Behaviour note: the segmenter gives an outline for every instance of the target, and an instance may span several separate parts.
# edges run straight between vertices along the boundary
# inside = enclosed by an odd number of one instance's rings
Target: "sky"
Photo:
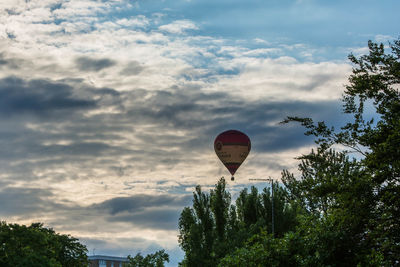
[[[279,181],[283,168],[297,173],[297,156],[309,152],[313,144],[312,138],[303,135],[304,129],[294,124],[283,125],[278,123],[288,116],[310,117],[317,121],[327,120],[332,125],[341,125],[348,119],[341,111],[341,97],[352,67],[346,56],[366,54],[368,40],[388,44],[399,37],[400,2],[396,0],[278,0],[219,1],[203,0],[112,0],[108,1],[80,0],[1,0],[0,8],[0,219],[12,223],[28,224],[38,221],[60,233],[71,234],[88,247],[89,255],[97,254],[119,256],[151,253],[163,248],[171,255],[170,266],[175,266],[184,256],[178,245],[178,217],[184,206],[191,206],[194,187],[199,184],[207,192],[223,175],[228,181],[228,189],[234,197],[241,189],[256,184],[248,179],[272,177]],[[230,175],[214,153],[213,142],[218,133],[233,128],[245,132],[251,139],[252,151],[237,172],[235,182],[229,180]]]

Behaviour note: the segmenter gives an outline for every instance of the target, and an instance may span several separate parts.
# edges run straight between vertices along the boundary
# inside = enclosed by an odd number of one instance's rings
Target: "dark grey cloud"
[[[89,99],[84,99],[73,96],[73,88],[67,84],[54,82],[45,80],[34,80],[28,81],[15,77],[8,77],[6,78],[0,79],[0,114],[3,116],[11,116],[25,113],[29,113],[44,116],[53,116],[55,112],[62,111],[70,112],[79,109],[85,109],[94,108],[96,105],[96,101]]]
[[[4,10],[8,13],[7,14],[12,16],[14,15],[18,15],[21,13],[16,11],[17,10],[11,9],[6,9]]]
[[[294,86],[297,87],[301,90],[308,91],[312,91],[319,87],[323,86],[329,82],[331,81],[335,74],[313,74],[311,78],[309,83],[303,86],[299,87],[300,86]]]
[[[89,230],[96,231],[102,228],[100,224],[103,222],[100,220],[93,224],[87,222],[87,218],[102,218],[106,222],[124,222],[129,223],[136,227],[143,228],[172,230],[177,228],[179,215],[184,206],[189,205],[192,197],[188,195],[177,194],[173,195],[169,194],[161,195],[145,195],[141,194],[128,197],[119,197],[110,199],[100,203],[87,206],[82,206],[65,200],[61,202],[55,198],[55,196],[49,189],[41,188],[25,188],[4,186],[0,193],[0,216],[32,216],[36,217],[42,214],[53,215],[55,221],[53,223],[59,222],[58,229],[68,229],[70,224],[81,224]],[[60,218],[63,218],[60,224]]]
[[[46,189],[34,188],[27,188],[9,187],[5,186],[0,191],[0,215],[5,216],[23,216],[35,214],[35,215],[40,214],[51,211],[59,207],[49,199],[53,196],[52,192]]]
[[[4,68],[15,69],[13,70],[18,69],[25,64],[26,65],[30,65],[30,62],[28,62],[23,59],[12,57],[7,56],[7,54],[3,52],[4,53],[0,53],[0,68]]]
[[[312,139],[303,135],[304,129],[295,124],[287,125],[278,124],[288,116],[310,117],[317,121],[326,120],[338,124],[345,118],[339,115],[341,107],[339,101],[322,101],[318,102],[290,101],[270,102],[261,100],[250,103],[244,99],[236,99],[225,93],[204,93],[194,90],[184,90],[175,88],[170,91],[163,91],[148,97],[145,103],[136,103],[127,111],[127,115],[139,122],[151,122],[163,127],[186,130],[190,129],[193,134],[189,140],[182,141],[182,138],[166,134],[162,132],[149,135],[136,134],[136,136],[146,142],[154,144],[167,144],[173,146],[179,146],[186,150],[190,148],[200,149],[212,144],[214,137],[224,130],[237,129],[244,131],[255,141],[256,146],[252,147],[264,151],[280,151],[303,146],[312,143]]]
[[[11,40],[12,40],[16,39],[17,35],[16,37],[15,33],[10,32],[6,30],[7,38]]]
[[[284,125],[278,123],[288,116],[310,117],[317,121],[327,120],[337,126],[345,117],[339,116],[341,107],[340,102],[334,101],[306,102],[300,101],[282,102],[266,103],[256,103],[247,107],[240,108],[240,111],[234,113],[237,118],[232,117],[232,123],[215,124],[215,128],[210,131],[216,130],[220,131],[232,128],[236,128],[247,133],[253,141],[253,148],[260,152],[277,152],[304,146],[313,142],[313,139],[304,135],[304,128],[295,123]]]
[[[100,155],[104,151],[110,151],[113,147],[109,145],[101,142],[83,142],[81,143],[77,142],[72,144],[64,145],[60,145],[54,144],[56,145],[36,146],[38,147],[32,146],[30,150],[37,153],[41,153],[48,156],[54,155],[58,155],[62,154],[64,156],[80,156],[84,157],[89,155],[93,156],[96,155]]]
[[[107,200],[101,203],[95,204],[89,207],[90,210],[94,210],[98,213],[101,213],[109,222],[127,222],[132,224],[137,227],[160,229],[173,230],[177,228],[179,215],[184,206],[188,206],[191,202],[192,196],[188,194],[184,195],[174,195],[170,194],[158,195],[150,195],[139,194],[129,197],[119,197]]]
[[[287,115],[306,116],[312,114],[314,118],[328,119],[337,116],[334,102],[313,103],[293,102],[268,103],[262,101],[251,103],[238,99],[234,99],[225,93],[209,94],[202,93],[197,90],[187,90],[174,88],[167,92],[150,92],[138,90],[126,93],[118,93],[110,89],[96,89],[97,95],[89,90],[89,97],[99,96],[100,92],[119,101],[97,101],[96,108],[115,106],[115,102],[122,106],[120,113],[110,114],[105,113],[89,117],[82,117],[80,113],[73,114],[61,121],[32,121],[40,126],[40,130],[25,128],[24,124],[33,120],[23,118],[18,120],[15,126],[0,129],[0,144],[5,153],[1,153],[0,166],[4,166],[3,170],[12,175],[17,180],[41,179],[33,175],[34,170],[41,169],[63,168],[66,164],[83,167],[90,163],[91,168],[107,168],[114,173],[121,169],[117,174],[121,177],[128,176],[131,170],[138,170],[150,172],[159,166],[171,168],[202,151],[213,150],[213,140],[221,132],[228,129],[238,129],[247,133],[251,138],[254,152],[277,152],[313,143],[311,138],[303,136],[303,129],[297,125],[278,125]],[[121,133],[134,135],[139,142],[137,146],[124,146],[124,137]],[[78,175],[70,173],[69,177],[52,173],[48,178],[55,182],[67,179],[79,179]],[[190,133],[184,137],[168,133],[168,130],[180,129]],[[272,166],[276,168],[283,167],[275,162],[271,163],[260,162],[255,164]],[[118,213],[113,203],[108,203],[110,212]],[[128,202],[122,212],[126,212],[130,200],[119,200]],[[141,125],[147,125],[147,132],[141,130]],[[122,145],[112,145],[111,141],[119,141]],[[66,144],[58,144],[59,140],[68,140]],[[120,160],[123,155],[127,161],[121,164]],[[148,125],[153,125],[150,132]],[[171,152],[170,147],[176,148]]]
[[[132,61],[119,73],[125,76],[137,75],[142,72],[145,68],[143,65],[136,61]]]
[[[62,3],[57,3],[50,6],[50,11],[52,12],[62,8]]]
[[[343,120],[338,114],[341,104],[337,101],[312,102],[292,101],[271,102],[267,99],[250,102],[226,93],[206,93],[197,87],[173,87],[158,91],[150,91],[143,89],[119,92],[111,88],[94,88],[79,80],[66,78],[58,81],[38,80],[24,80],[16,78],[0,79],[0,121],[4,127],[0,128],[0,146],[5,153],[0,153],[0,167],[17,180],[41,179],[32,174],[38,169],[47,169],[64,168],[65,164],[79,168],[104,168],[121,177],[128,177],[132,171],[150,172],[160,168],[172,168],[207,151],[213,151],[213,140],[220,132],[230,129],[238,129],[248,134],[252,141],[253,152],[277,152],[312,144],[313,138],[304,136],[304,129],[296,124],[282,125],[278,123],[288,116],[302,116],[311,117],[315,120],[326,120],[338,124]],[[65,179],[79,179],[79,175],[70,173],[69,177],[52,173],[47,179],[58,181]],[[264,163],[260,162],[256,164],[277,168],[284,167],[276,163]],[[118,213],[113,203],[108,203],[110,212]],[[187,133],[183,136],[174,134],[177,129]],[[126,200],[113,200],[129,202],[121,206],[126,208],[133,204]],[[100,111],[88,116],[86,111]],[[132,136],[136,142],[131,142]]]
[[[131,214],[123,213],[125,214],[117,214],[108,218],[109,222],[128,222],[136,226],[147,228],[169,230],[173,230],[177,229],[179,217],[182,210],[184,206],[172,208],[167,207],[156,209],[149,209],[144,211]]]
[[[11,175],[14,180],[22,180],[37,179],[33,173],[34,169],[62,167],[65,163],[74,164],[87,161],[101,155],[118,155],[129,152],[122,147],[115,147],[109,144],[109,140],[115,140],[121,138],[118,133],[130,127],[111,116],[91,117],[83,116],[86,111],[112,106],[118,109],[121,104],[119,92],[109,88],[94,88],[87,85],[81,80],[69,79],[54,81],[40,79],[26,80],[14,77],[0,79],[0,166],[3,172]],[[49,179],[56,181],[66,177],[57,176]],[[36,128],[29,128],[32,124]]]
[[[108,212],[109,214],[114,215],[119,213],[130,212],[128,213],[142,212],[147,209],[156,207],[157,208],[166,206],[171,207],[179,207],[187,205],[190,201],[191,197],[187,196],[163,195],[148,195],[140,194],[130,197],[121,197],[110,199],[98,204],[93,205],[92,208]]]
[[[75,60],[75,62],[79,70],[84,71],[100,71],[100,70],[114,66],[117,62],[113,60],[106,58],[97,59],[86,57],[80,57]]]

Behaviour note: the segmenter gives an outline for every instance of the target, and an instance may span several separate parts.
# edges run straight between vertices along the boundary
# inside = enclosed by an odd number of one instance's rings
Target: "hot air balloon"
[[[214,148],[216,153],[218,157],[225,166],[228,169],[232,176],[231,180],[234,181],[234,176],[233,176],[239,167],[246,158],[250,151],[251,147],[251,143],[249,137],[245,134],[239,131],[235,130],[229,130],[224,132],[223,132],[217,136],[214,142]]]

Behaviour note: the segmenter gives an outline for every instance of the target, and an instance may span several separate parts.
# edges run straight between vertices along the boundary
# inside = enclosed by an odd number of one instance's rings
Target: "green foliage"
[[[247,239],[256,234],[260,233],[261,229],[271,232],[271,193],[266,188],[260,195],[256,188],[252,186],[250,194],[246,189],[241,191],[235,205],[231,205],[231,198],[230,193],[226,191],[226,182],[222,177],[212,190],[207,194],[201,191],[201,187],[197,185],[193,200],[193,208],[188,207],[184,208],[181,214],[179,222],[179,243],[185,254],[185,259],[179,264],[182,266],[217,266],[219,260],[228,254],[243,246]],[[286,232],[295,228],[297,210],[292,207],[287,201],[287,195],[285,190],[281,187],[277,185],[274,189],[274,200],[275,220],[280,220],[276,232],[276,236],[281,236]]]
[[[256,266],[263,266],[284,267],[289,266],[298,267],[321,266],[391,266],[384,259],[382,253],[373,250],[366,254],[364,258],[360,259],[352,257],[352,251],[357,250],[352,246],[351,237],[344,231],[339,229],[330,218],[321,221],[311,216],[301,216],[304,220],[299,228],[294,232],[287,232],[282,238],[273,238],[272,235],[262,232],[253,236],[240,248],[225,257],[220,261],[218,266],[222,267],[247,266],[251,267]]]
[[[292,232],[287,232],[283,238],[276,238],[264,231],[261,231],[260,233],[253,236],[246,242],[244,246],[238,249],[234,252],[221,260],[218,266],[223,267],[250,266],[272,266],[276,267],[280,266],[284,267],[289,266],[298,266],[299,255],[302,247],[300,243],[301,239]],[[316,265],[307,265],[310,266],[318,266]]]
[[[260,232],[260,228],[265,228],[270,233],[272,233],[272,197],[269,189],[265,187],[260,194],[255,186],[250,188],[250,194],[246,188],[241,191],[236,203],[238,212],[239,222],[243,225],[242,229],[247,233],[246,239]],[[275,183],[274,190],[274,198],[273,202],[274,208],[274,215],[275,225],[275,236],[280,237],[285,233],[293,229],[297,223],[296,216],[299,211],[297,208],[296,203],[290,203],[288,200],[287,190]]]
[[[46,228],[40,223],[35,223],[29,226],[14,224],[8,224],[5,222],[0,222],[0,266],[55,266],[88,266],[87,251],[85,246],[79,243],[77,239],[67,235],[62,235],[55,233],[53,229]]]
[[[221,259],[219,266],[400,266],[400,100],[400,39],[391,44],[391,53],[386,54],[383,44],[368,43],[369,54],[358,58],[353,55],[348,56],[354,67],[343,97],[344,113],[352,115],[352,120],[338,130],[322,122],[315,123],[309,118],[288,117],[283,123],[294,121],[299,122],[307,129],[305,134],[316,136],[317,149],[298,158],[302,161],[299,166],[300,178],[287,171],[283,171],[282,179],[293,208],[297,207],[297,226],[295,231],[285,233],[278,238],[273,238],[265,232],[255,234],[240,248]],[[254,214],[258,209],[253,205],[252,213],[238,212],[244,221],[254,222]],[[369,111],[375,109],[375,114],[370,118],[366,118]],[[340,152],[335,152],[334,147],[346,147]],[[248,205],[243,201],[237,208]]]
[[[185,207],[181,214],[179,221],[179,228],[180,232],[179,237],[179,242],[182,248],[186,253],[185,259],[182,263],[183,266],[212,266],[214,259],[211,255],[213,251],[214,239],[214,228],[215,222],[212,213],[210,197],[209,195],[201,191],[201,187],[197,185],[196,190],[193,194],[194,195],[193,204],[193,208]]]
[[[318,227],[312,229],[302,224],[303,232],[307,229],[309,234],[314,232],[313,244],[320,244],[316,251],[325,256],[325,264],[335,264],[335,258],[341,257],[350,266],[358,265],[363,266],[399,266],[400,244],[400,126],[400,40],[396,40],[391,46],[392,53],[386,54],[383,44],[368,43],[370,53],[358,58],[351,54],[349,58],[355,66],[343,96],[344,112],[352,115],[353,119],[338,131],[322,122],[315,124],[308,118],[289,117],[285,122],[297,121],[307,128],[306,134],[317,136],[318,151],[300,157],[302,161],[299,167],[302,175],[298,180],[289,172],[284,172],[283,181],[294,199],[316,217],[306,223],[314,222]],[[365,119],[366,107],[375,109],[375,118]],[[330,148],[335,145],[342,145],[352,150],[335,152]],[[358,159],[348,160],[349,152],[357,152],[361,155]],[[333,242],[336,252],[322,246]],[[335,238],[339,238],[340,242],[326,237],[328,232]]]
[[[164,262],[169,262],[169,255],[164,251],[166,250],[160,250],[152,254],[149,254],[144,257],[140,254],[142,253],[137,253],[134,257],[128,256],[129,263],[124,263],[123,267],[165,267]]]

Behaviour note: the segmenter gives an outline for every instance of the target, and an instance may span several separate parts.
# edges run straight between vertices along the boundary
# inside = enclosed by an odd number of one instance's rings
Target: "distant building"
[[[128,262],[128,261],[127,257],[116,257],[112,256],[96,255],[91,255],[93,256],[88,256],[89,262],[89,266],[92,267],[122,267],[124,262]]]

